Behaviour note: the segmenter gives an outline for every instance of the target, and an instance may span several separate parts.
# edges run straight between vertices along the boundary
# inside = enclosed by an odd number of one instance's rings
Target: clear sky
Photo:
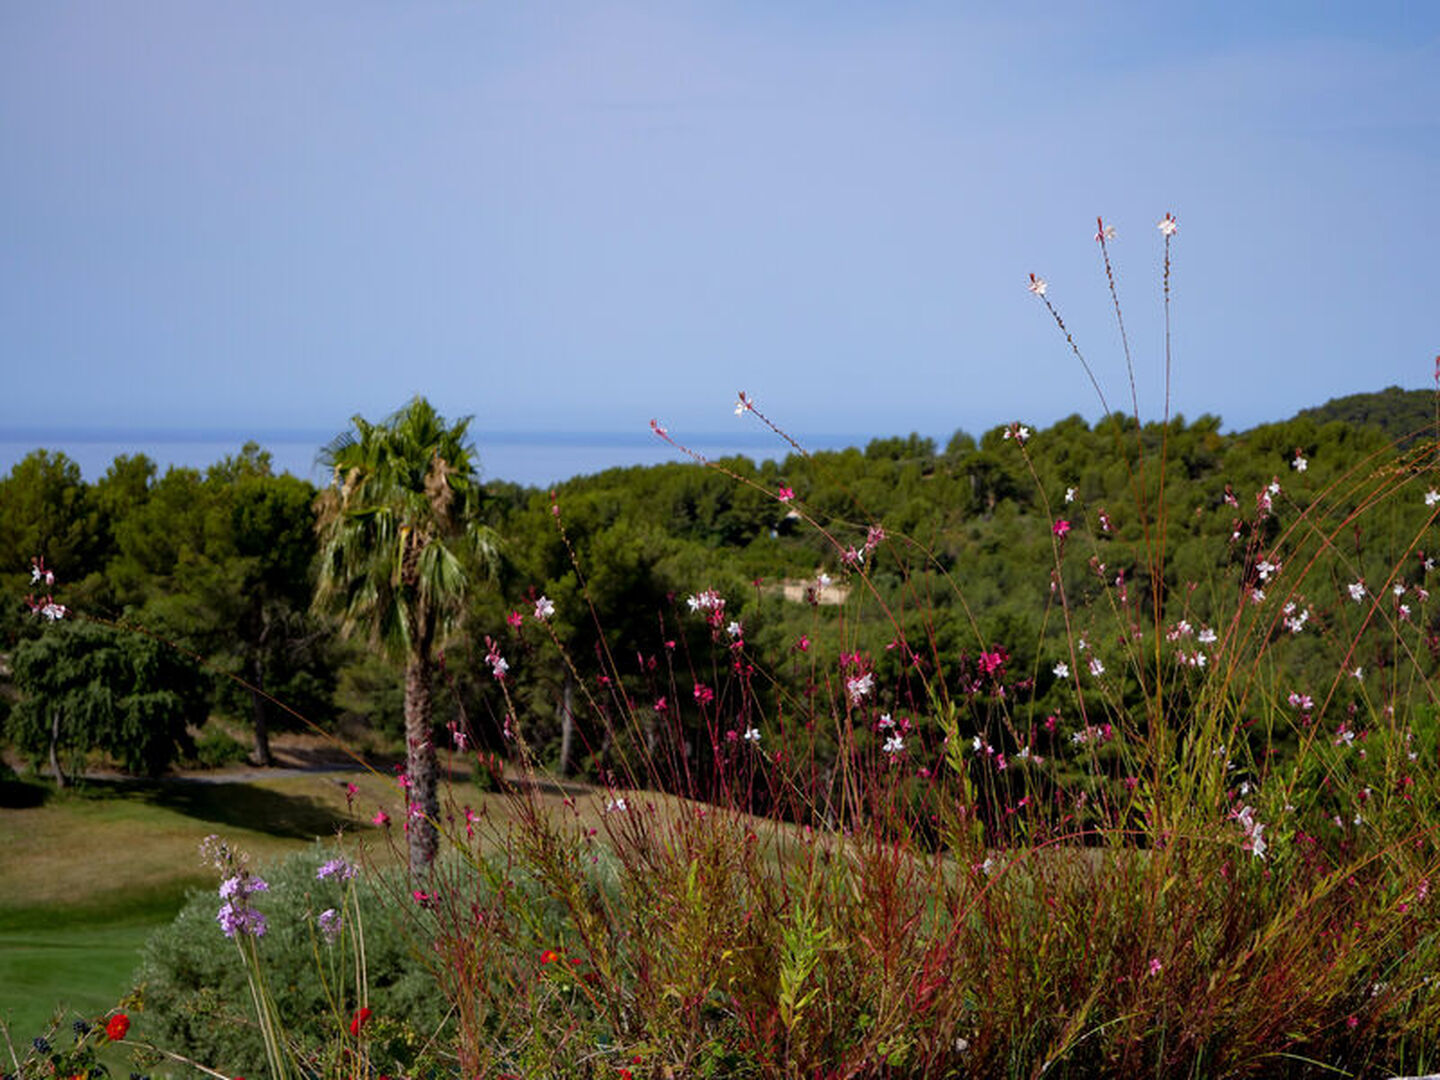
[[[448,415],[473,414],[482,457],[487,431],[641,431],[656,416],[678,434],[733,429],[736,389],[794,431],[929,434],[1099,413],[1093,391],[1025,281],[1040,273],[1115,405],[1130,399],[1094,232],[1097,213],[1118,229],[1112,248],[1146,416],[1163,409],[1159,218],[1173,211],[1174,408],[1241,428],[1347,392],[1429,384],[1439,343],[1435,206],[1440,187],[1440,3],[1129,3],[1125,4],[477,2],[50,0],[0,7],[0,428],[341,429],[353,412],[377,419],[422,392]]]

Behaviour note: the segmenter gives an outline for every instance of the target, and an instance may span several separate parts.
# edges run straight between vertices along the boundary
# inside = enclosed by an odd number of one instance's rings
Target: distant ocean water
[[[146,454],[163,472],[170,466],[203,469],[240,450],[247,441],[254,441],[271,454],[275,469],[323,484],[329,479],[316,460],[320,449],[335,433],[287,430],[266,432],[206,431],[0,429],[0,475],[8,474],[13,465],[38,448],[61,452],[78,464],[86,481],[99,480],[117,455]],[[625,432],[490,432],[475,440],[484,481],[503,480],[537,488],[618,466],[648,465],[688,459],[652,434]],[[758,460],[784,458],[791,448],[770,435],[753,432],[705,433],[685,437],[686,445],[709,457],[739,454]],[[830,435],[800,438],[807,450],[817,451],[865,445],[870,436]]]

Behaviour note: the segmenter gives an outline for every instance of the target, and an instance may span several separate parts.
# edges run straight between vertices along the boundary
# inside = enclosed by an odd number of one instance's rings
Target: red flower
[[[352,1036],[358,1036],[362,1028],[368,1021],[372,1014],[372,1010],[367,1007],[361,1007],[354,1015],[349,1025],[349,1029]]]
[[[105,1029],[107,1037],[112,1041],[122,1040],[127,1034],[130,1024],[128,1016],[123,1013],[117,1013],[110,1018]]]
[[[540,957],[540,964],[547,965],[560,959],[560,954],[554,950],[545,950]]]

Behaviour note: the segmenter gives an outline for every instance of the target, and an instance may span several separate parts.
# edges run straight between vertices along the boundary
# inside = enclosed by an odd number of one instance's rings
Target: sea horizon
[[[38,449],[62,453],[78,465],[86,482],[99,481],[117,456],[143,454],[154,461],[161,476],[170,468],[207,469],[252,441],[271,454],[273,468],[323,486],[328,478],[318,460],[321,449],[334,438],[334,431],[287,428],[248,431],[232,428],[193,428],[179,429],[98,427],[65,429],[0,428],[0,476],[8,475],[16,463]],[[541,488],[615,467],[641,466],[693,460],[651,432],[611,431],[530,431],[490,432],[474,440],[483,482],[506,482]],[[756,461],[784,459],[794,448],[769,432],[712,432],[674,433],[690,449],[709,458],[742,454]],[[833,433],[796,436],[808,452],[863,446],[877,436]]]

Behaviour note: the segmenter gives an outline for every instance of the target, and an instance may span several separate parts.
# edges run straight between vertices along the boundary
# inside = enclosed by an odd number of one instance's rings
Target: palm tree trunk
[[[432,736],[431,659],[423,653],[412,653],[406,661],[404,706],[407,749],[408,802],[407,812],[408,848],[411,873],[418,875],[428,873],[438,851],[438,762]]]

